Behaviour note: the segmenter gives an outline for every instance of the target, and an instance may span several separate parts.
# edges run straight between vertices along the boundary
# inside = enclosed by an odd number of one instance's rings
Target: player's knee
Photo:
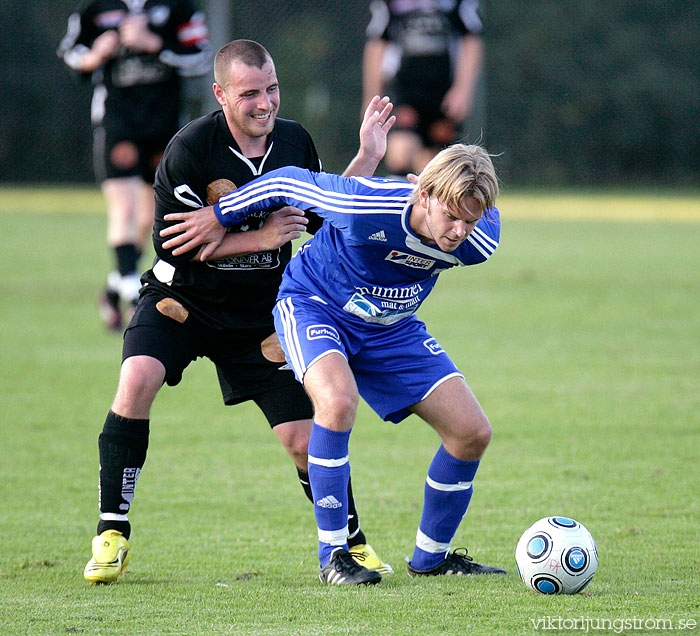
[[[306,420],[295,422],[289,422],[277,425],[273,429],[296,466],[304,470],[307,470],[308,445],[311,427],[310,421]]]
[[[122,170],[127,170],[132,168],[137,164],[139,157],[138,149],[134,143],[129,141],[122,141],[114,145],[110,153],[110,162],[116,167]]]
[[[470,444],[475,451],[480,455],[484,453],[491,440],[492,434],[492,428],[489,421],[486,417],[482,417],[474,426],[473,424],[470,435]]]
[[[359,399],[357,395],[345,393],[337,393],[323,400],[320,404],[315,404],[315,417],[317,422],[322,422],[324,426],[335,428],[337,430],[347,430],[353,426]]]
[[[162,385],[165,377],[165,368],[160,361],[149,356],[133,356],[128,358],[123,362],[116,396],[114,405],[119,413],[129,417],[142,417],[144,413],[148,411],[158,391]]]
[[[285,447],[292,460],[297,467],[308,471],[308,445],[294,444]]]
[[[478,418],[463,422],[452,434],[443,439],[446,449],[460,459],[469,460],[479,459],[483,455],[490,442],[492,434],[492,429],[487,417],[483,416]]]

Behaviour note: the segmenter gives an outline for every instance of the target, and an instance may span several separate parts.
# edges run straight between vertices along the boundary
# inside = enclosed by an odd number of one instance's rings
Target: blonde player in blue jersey
[[[348,444],[360,395],[385,420],[398,423],[414,412],[436,430],[442,442],[429,467],[424,492],[424,506],[408,574],[425,576],[504,573],[503,569],[476,564],[463,548],[451,551],[451,542],[470,502],[476,470],[491,437],[491,425],[460,371],[414,314],[435,285],[438,274],[451,267],[478,264],[489,258],[499,244],[500,215],[494,206],[499,187],[490,155],[480,146],[456,144],[441,151],[421,173],[417,185],[379,178],[343,177],[290,167],[272,171],[223,198],[214,206],[193,212],[168,215],[165,220],[181,222],[160,232],[173,238],[165,245],[184,252],[206,242],[201,258],[221,240],[225,228],[260,210],[285,205],[313,211],[325,219],[322,227],[291,261],[285,272],[274,312],[276,330],[287,359],[313,401],[314,424],[309,445],[309,470],[318,529],[321,582],[335,584],[377,584],[382,575],[357,564],[347,551],[347,484],[350,472]]]

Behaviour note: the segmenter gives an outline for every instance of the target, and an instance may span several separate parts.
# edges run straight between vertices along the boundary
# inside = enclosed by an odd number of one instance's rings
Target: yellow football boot
[[[122,572],[126,570],[129,559],[129,544],[127,540],[119,531],[109,529],[94,537],[92,541],[92,557],[85,567],[84,572],[84,578],[91,583],[113,583]]]
[[[371,545],[367,544],[359,544],[350,548],[349,551],[353,558],[358,564],[370,569],[378,572],[383,575],[392,574],[394,573],[392,566],[387,563],[383,562]]]

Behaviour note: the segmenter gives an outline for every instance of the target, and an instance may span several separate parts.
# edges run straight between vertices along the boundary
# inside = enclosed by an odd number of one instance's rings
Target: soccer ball
[[[554,516],[541,519],[528,528],[522,535],[518,542],[515,553],[516,565],[521,578],[526,586],[539,593],[546,594],[576,594],[588,585],[596,572],[598,564],[598,556],[596,543],[589,531],[580,523],[570,518],[561,516]]]

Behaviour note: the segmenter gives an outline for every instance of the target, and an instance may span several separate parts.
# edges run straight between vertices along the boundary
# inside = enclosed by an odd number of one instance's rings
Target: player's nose
[[[257,107],[262,110],[270,110],[272,106],[272,102],[267,94],[262,93],[259,98],[258,102]]]
[[[453,224],[453,231],[457,238],[461,238],[465,236],[468,232],[468,226],[464,221],[460,220],[456,220]]]

